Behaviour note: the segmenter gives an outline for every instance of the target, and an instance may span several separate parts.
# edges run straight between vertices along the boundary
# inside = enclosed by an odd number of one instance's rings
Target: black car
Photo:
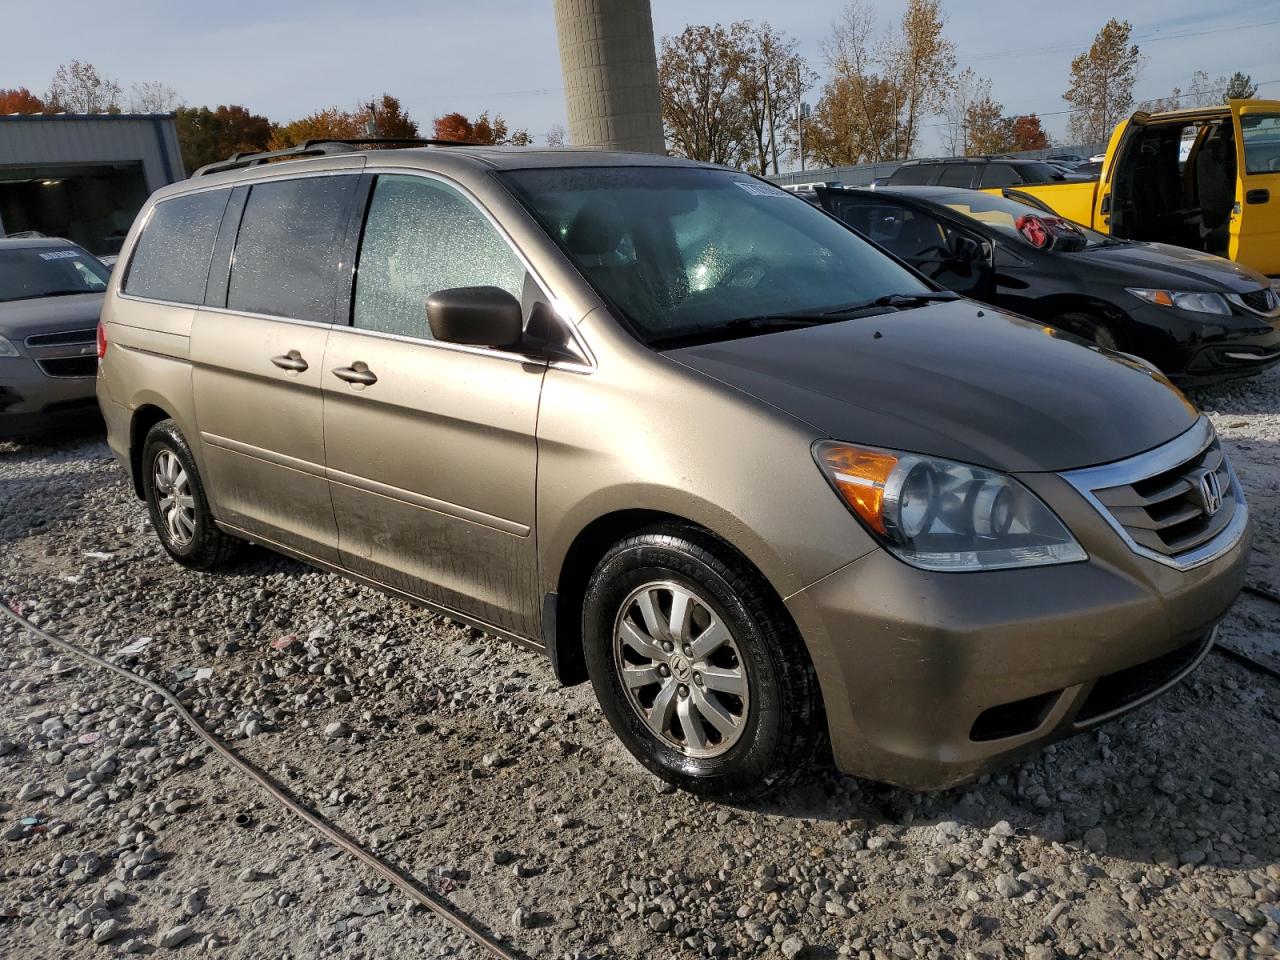
[[[1217,256],[1168,245],[1111,238],[1055,216],[1050,210],[1009,197],[974,191],[924,187],[902,188],[889,186],[872,190],[819,188],[804,196],[947,289],[1014,311],[1102,345],[1146,358],[1179,384],[1196,385],[1254,374],[1280,361],[1280,294],[1262,274]]]

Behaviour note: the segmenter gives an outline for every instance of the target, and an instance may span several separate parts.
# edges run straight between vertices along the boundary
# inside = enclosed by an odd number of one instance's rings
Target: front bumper
[[[1222,318],[1146,306],[1134,311],[1134,318],[1152,329],[1164,331],[1165,342],[1157,346],[1158,334],[1153,338],[1153,356],[1149,357],[1175,382],[1184,387],[1206,385],[1255,375],[1280,362],[1280,319],[1241,312]]]
[[[34,360],[26,357],[0,357],[0,438],[9,438],[100,423],[95,394],[95,379],[91,377],[50,377],[43,373]]]
[[[1020,478],[1055,508],[1089,553],[1089,561],[1066,565],[974,573],[933,573],[912,568],[882,549],[865,556],[788,599],[787,604],[807,641],[820,677],[836,763],[844,772],[915,789],[941,789],[972,779],[1018,755],[1135,708],[1187,675],[1208,651],[1216,623],[1226,614],[1243,584],[1253,532],[1251,522],[1230,550],[1191,570],[1179,570],[1135,554],[1060,476],[1035,475]]]

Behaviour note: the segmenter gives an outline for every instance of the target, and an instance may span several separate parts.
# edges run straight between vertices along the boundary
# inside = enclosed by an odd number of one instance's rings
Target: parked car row
[[[828,741],[841,770],[924,789],[960,783],[1026,750],[1120,715],[1177,683],[1200,663],[1243,580],[1252,531],[1247,505],[1211,424],[1152,366],[1098,344],[1179,323],[1260,324],[1232,298],[1250,296],[1256,275],[1138,245],[1110,243],[1031,206],[973,191],[815,191],[815,205],[741,172],[659,156],[457,147],[362,152],[322,143],[282,156],[234,158],[153,196],[129,233],[103,303],[98,392],[112,448],[147,507],[161,545],[176,562],[200,570],[227,563],[243,540],[256,542],[387,590],[546,653],[563,683],[589,680],[618,738],[653,773],[701,795],[747,797],[789,782]],[[1091,289],[1103,274],[1097,305],[1115,299],[1137,320],[1074,327],[1094,343],[1013,313]],[[1194,367],[1191,339],[1170,335],[1168,360]],[[1085,309],[1072,300],[1052,315],[1059,324]]]

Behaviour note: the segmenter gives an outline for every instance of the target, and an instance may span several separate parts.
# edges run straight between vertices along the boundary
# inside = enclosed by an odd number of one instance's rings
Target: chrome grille
[[[1185,569],[1205,563],[1222,554],[1239,540],[1247,523],[1247,508],[1228,459],[1208,420],[1202,417],[1191,430],[1161,447],[1124,461],[1062,475],[1082,493],[1136,552],[1172,566]]]
[[[1229,299],[1254,312],[1267,317],[1274,317],[1280,315],[1280,292],[1270,287],[1265,287],[1248,293],[1228,295]]]
[[[29,353],[46,376],[57,378],[84,378],[96,376],[97,366],[97,351],[96,328],[29,336],[24,342]]]
[[[66,331],[56,333],[33,335],[26,338],[25,342],[26,346],[31,347],[57,346],[71,344],[96,344],[96,328]]]

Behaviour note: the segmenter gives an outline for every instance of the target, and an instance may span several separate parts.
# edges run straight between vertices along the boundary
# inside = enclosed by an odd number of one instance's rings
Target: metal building
[[[649,0],[555,0],[555,14],[561,62],[565,83],[571,142],[574,146],[665,153],[653,26]]]
[[[141,115],[56,115],[0,115],[0,235],[30,230],[73,240],[97,255],[116,254],[136,214],[152,191],[185,177],[173,115],[167,114]]]

